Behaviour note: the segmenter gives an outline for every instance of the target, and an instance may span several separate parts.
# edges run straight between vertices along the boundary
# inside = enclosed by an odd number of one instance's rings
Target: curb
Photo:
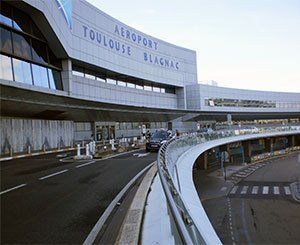
[[[2,161],[6,161],[16,159],[28,157],[33,156],[43,155],[47,154],[63,152],[68,151],[72,151],[78,149],[73,147],[74,148],[68,148],[56,150],[46,151],[33,153],[25,154],[9,157],[0,158],[0,162]],[[83,147],[80,148],[83,149]]]
[[[143,173],[155,166],[156,161],[147,166],[142,170],[134,177],[130,180],[128,184],[123,188],[113,200],[106,209],[93,228],[83,243],[83,245],[87,245],[94,244],[98,234],[101,230],[104,224],[121,198],[123,197],[128,190],[136,181]]]
[[[136,193],[124,220],[119,234],[117,239],[116,244],[139,244],[140,233],[141,229],[144,212],[146,201],[150,187],[157,172],[157,166],[156,164],[152,166],[143,179]]]

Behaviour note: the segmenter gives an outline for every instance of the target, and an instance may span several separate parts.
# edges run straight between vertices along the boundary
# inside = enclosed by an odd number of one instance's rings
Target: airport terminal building
[[[54,148],[58,146],[71,146],[76,140],[89,139],[92,135],[97,140],[136,136],[140,133],[142,124],[151,130],[161,127],[185,131],[195,129],[197,121],[214,120],[226,120],[228,113],[236,120],[257,119],[300,118],[300,94],[233,89],[198,84],[196,51],[174,45],[141,32],[117,20],[98,9],[84,0],[21,0],[19,1],[1,1],[0,27],[1,31],[1,65],[0,69],[1,105],[1,154],[7,153],[12,146],[16,152],[24,150],[26,144],[37,150],[43,147]]]

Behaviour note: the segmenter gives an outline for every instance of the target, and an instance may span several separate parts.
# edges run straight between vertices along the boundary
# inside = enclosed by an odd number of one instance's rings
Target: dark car
[[[151,135],[150,139],[147,139],[146,146],[146,151],[148,152],[153,150],[159,150],[160,146],[168,140],[170,139],[170,133],[164,130],[160,130],[155,132]]]

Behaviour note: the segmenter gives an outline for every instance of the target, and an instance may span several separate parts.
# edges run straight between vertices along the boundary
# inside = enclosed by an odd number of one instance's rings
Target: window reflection
[[[48,69],[49,84],[51,89],[54,89],[63,90],[62,83],[61,79],[60,72],[57,71],[52,69]]]
[[[11,32],[6,29],[5,29],[1,27],[1,50],[8,53],[12,53],[12,45],[11,36]]]
[[[48,63],[48,60],[46,47],[45,43],[39,41],[34,39],[32,39],[32,50],[33,60],[40,63]]]
[[[1,7],[0,22],[9,26],[12,26],[11,11],[11,9],[9,5],[5,4],[4,5],[2,1],[1,3]]]
[[[22,36],[18,34],[14,33],[12,33],[13,41],[14,54],[17,55],[26,59],[31,59],[30,41],[29,39]]]
[[[30,65],[28,62],[23,61],[16,59],[13,58],[14,75],[15,81],[30,84],[32,84],[32,79]]]
[[[13,11],[13,26],[14,28],[24,32],[27,33],[31,34],[32,33],[31,28],[31,21],[29,17],[21,11],[17,10],[19,9],[14,8]]]
[[[10,57],[2,55],[0,55],[0,65],[1,63],[0,72],[0,78],[2,79],[9,80],[13,80],[12,68],[11,59]]]
[[[32,65],[32,69],[34,81],[34,85],[43,87],[47,87],[48,89],[49,85],[48,82],[47,69],[44,67],[33,64]]]

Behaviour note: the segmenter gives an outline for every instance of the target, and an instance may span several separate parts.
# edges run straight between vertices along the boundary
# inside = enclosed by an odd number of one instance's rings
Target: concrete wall
[[[27,152],[28,146],[30,146],[32,151],[38,151],[43,149],[43,146],[45,143],[46,149],[57,148],[60,144],[60,147],[67,147],[73,145],[74,135],[74,125],[72,121],[60,121],[40,120],[24,119],[4,118],[0,118],[1,126],[1,155],[8,154],[11,147],[14,153],[23,152]]]

